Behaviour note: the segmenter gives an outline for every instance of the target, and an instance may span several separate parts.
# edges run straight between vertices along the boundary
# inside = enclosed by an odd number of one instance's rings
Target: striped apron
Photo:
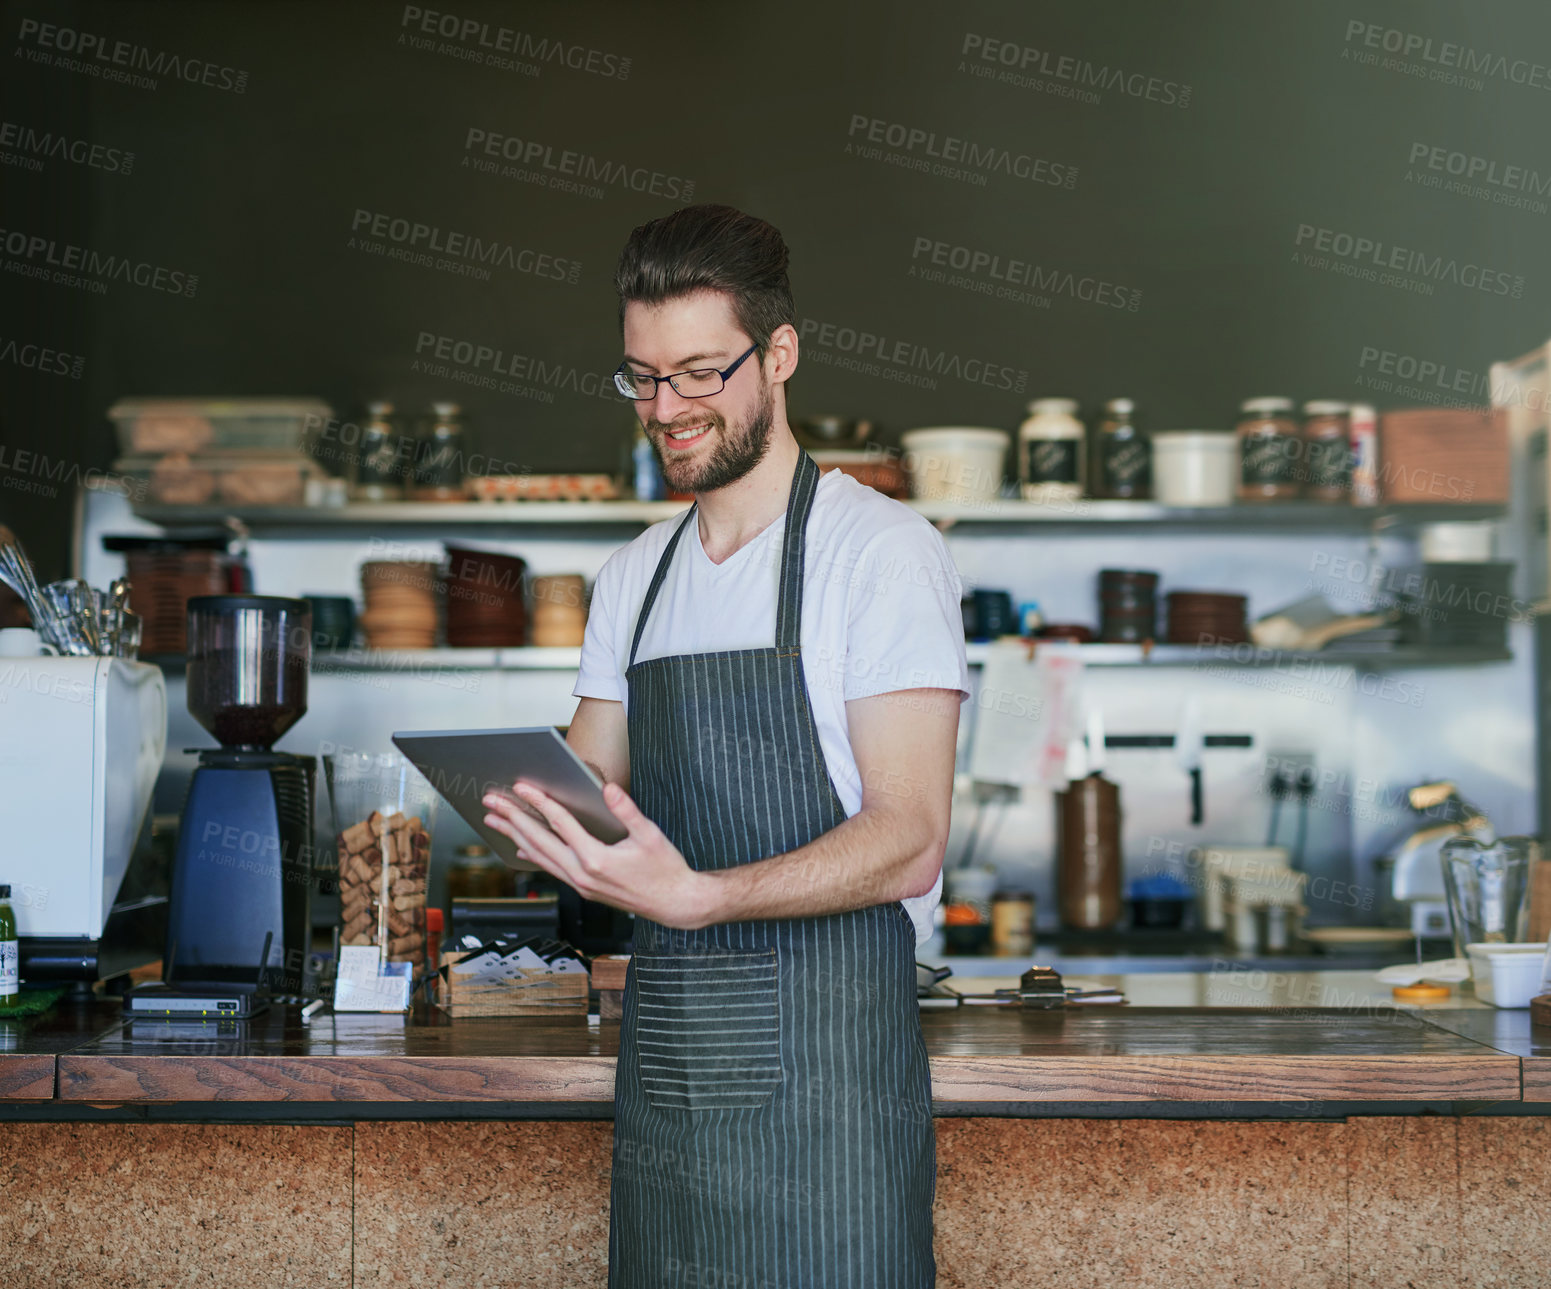
[[[657,1289],[687,1285],[720,1289],[921,1289],[935,1284],[932,1236],[935,1158],[929,1070],[916,1001],[915,932],[908,913],[898,901],[835,915],[726,923],[684,932],[638,917],[623,1006],[615,1102],[609,1272],[610,1289]],[[660,559],[640,610],[626,672],[632,797],[698,871],[732,867],[796,849],[843,822],[847,815],[831,784],[806,688],[800,650],[805,533],[819,471],[803,452],[791,487],[781,564],[775,646],[635,661],[645,624],[694,508],[685,516]]]

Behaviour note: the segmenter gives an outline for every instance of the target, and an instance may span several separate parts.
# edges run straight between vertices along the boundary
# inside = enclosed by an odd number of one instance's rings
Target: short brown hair
[[[795,325],[796,314],[788,276],[789,251],[779,230],[765,221],[726,205],[702,204],[685,207],[634,229],[621,254],[614,279],[619,301],[621,331],[628,302],[652,305],[707,289],[729,295],[738,324],[764,355],[774,330],[783,325]]]

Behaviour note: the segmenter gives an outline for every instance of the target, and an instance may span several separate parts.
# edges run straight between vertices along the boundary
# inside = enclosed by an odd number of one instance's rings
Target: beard
[[[766,384],[761,391],[760,401],[749,421],[737,429],[729,429],[726,420],[717,413],[692,413],[673,425],[650,419],[645,426],[659,461],[667,487],[674,492],[695,494],[717,490],[743,478],[759,464],[769,450],[773,425],[773,395]],[[666,453],[662,441],[668,432],[707,421],[711,424],[714,439],[709,456],[699,463]]]

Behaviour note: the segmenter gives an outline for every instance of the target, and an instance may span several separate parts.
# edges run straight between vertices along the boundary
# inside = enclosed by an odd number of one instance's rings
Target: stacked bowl
[[[521,558],[487,551],[449,546],[446,576],[446,610],[447,644],[451,647],[487,648],[516,647],[526,644],[527,623],[524,593],[525,562]]]
[[[436,642],[438,574],[437,566],[428,562],[394,561],[374,561],[362,565],[361,573],[365,610],[360,619],[367,647],[373,649],[404,650],[433,648]]]
[[[1099,639],[1103,642],[1135,643],[1157,639],[1156,619],[1158,572],[1103,568],[1099,575],[1100,623]]]

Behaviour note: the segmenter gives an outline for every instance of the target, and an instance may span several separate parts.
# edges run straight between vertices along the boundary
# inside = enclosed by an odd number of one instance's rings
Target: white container
[[[1232,431],[1198,430],[1157,431],[1153,435],[1153,482],[1155,500],[1164,505],[1198,507],[1226,506],[1233,504],[1237,484],[1238,440]]]
[[[1227,928],[1227,906],[1235,900],[1247,906],[1276,903],[1299,905],[1307,876],[1288,868],[1289,853],[1285,847],[1224,846],[1195,847],[1189,854],[1188,863],[1193,870],[1190,881],[1199,888],[1203,924],[1207,930],[1221,931]]]
[[[1488,562],[1493,559],[1493,525],[1488,521],[1448,522],[1424,525],[1420,533],[1420,550],[1423,561],[1429,563],[1467,563]]]
[[[1471,943],[1466,946],[1476,998],[1500,1008],[1527,1008],[1534,997],[1541,992],[1544,966],[1548,948],[1546,943]]]
[[[0,657],[25,657],[38,656],[43,653],[39,634],[33,628],[0,628]]]
[[[912,496],[919,499],[951,501],[972,504],[993,501],[1000,495],[1003,478],[1003,465],[1010,440],[1008,432],[994,429],[970,427],[929,427],[905,432],[900,440],[905,451],[904,466],[909,476]]]
[[[1076,414],[1079,406],[1076,400],[1061,398],[1046,398],[1031,401],[1027,406],[1030,415],[1021,423],[1018,434],[1018,456],[1017,471],[1021,494],[1025,499],[1046,502],[1077,500],[1082,494],[1083,482],[1087,475],[1085,426]]]

